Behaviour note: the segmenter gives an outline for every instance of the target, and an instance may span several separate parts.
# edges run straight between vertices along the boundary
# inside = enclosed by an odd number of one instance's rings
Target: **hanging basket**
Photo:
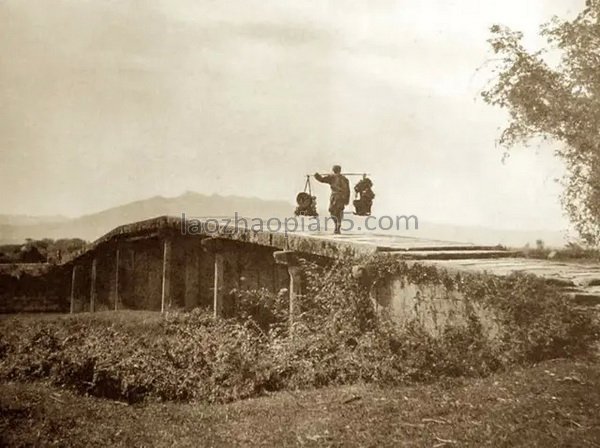
[[[310,176],[307,176],[304,191],[297,194],[296,198],[297,206],[295,212],[295,216],[318,216],[318,213],[316,209],[316,197],[312,196],[310,182]]]
[[[354,189],[356,196],[355,200],[353,202],[355,209],[355,215],[360,216],[367,216],[371,215],[371,209],[373,201],[375,195],[372,189],[373,183],[369,178],[365,177],[355,185]]]
[[[309,194],[305,192],[300,192],[296,197],[296,201],[298,206],[304,208],[310,207],[312,205],[313,197]]]

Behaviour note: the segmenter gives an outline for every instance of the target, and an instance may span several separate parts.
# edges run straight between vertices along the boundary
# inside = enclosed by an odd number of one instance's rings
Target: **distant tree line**
[[[0,263],[42,263],[46,262],[53,263],[60,263],[62,259],[82,248],[86,245],[86,241],[78,238],[64,239],[53,240],[53,239],[46,238],[40,240],[26,239],[25,243],[21,244],[14,244],[0,245]]]

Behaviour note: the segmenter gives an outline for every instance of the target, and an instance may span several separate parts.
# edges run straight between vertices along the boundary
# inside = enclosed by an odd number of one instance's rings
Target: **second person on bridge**
[[[334,234],[340,234],[343,215],[345,206],[349,204],[350,196],[350,188],[348,179],[343,175],[341,173],[341,165],[334,165],[332,168],[332,174],[322,175],[318,173],[314,174],[315,179],[320,182],[329,184],[331,188],[329,211],[334,221],[335,225]]]

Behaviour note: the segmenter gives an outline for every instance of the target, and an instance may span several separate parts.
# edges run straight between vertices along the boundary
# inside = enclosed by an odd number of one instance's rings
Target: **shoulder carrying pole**
[[[345,176],[361,176],[364,178],[371,175],[368,173],[339,173]],[[324,176],[332,173],[320,173],[320,175]],[[310,178],[311,176],[310,174],[306,174],[307,178]]]

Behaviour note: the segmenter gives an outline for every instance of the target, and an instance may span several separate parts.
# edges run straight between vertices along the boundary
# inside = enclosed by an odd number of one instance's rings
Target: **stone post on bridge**
[[[73,264],[72,271],[71,283],[70,300],[70,314],[73,314],[75,311],[75,304],[76,288],[77,266],[76,264]]]
[[[369,297],[373,305],[376,314],[379,310],[379,300],[377,292],[377,288],[373,283],[375,275],[372,268],[366,265],[356,265],[352,267],[352,275],[355,280],[363,287],[368,289]]]
[[[199,303],[202,285],[201,272],[201,257],[202,249],[200,245],[201,241],[195,238],[185,242],[185,246],[182,250],[182,254],[184,258],[183,276],[184,288],[184,306],[186,310],[190,310],[197,306]]]
[[[214,278],[213,301],[213,311],[215,319],[223,316],[223,309],[225,281],[224,277],[225,259],[225,248],[222,240],[215,238],[206,238],[200,243],[205,251],[214,255]]]
[[[97,291],[96,289],[97,273],[97,261],[96,257],[94,257],[91,264],[90,287],[90,312],[95,312],[95,307]]]
[[[120,250],[117,246],[115,253],[115,261],[114,284],[114,310],[117,312],[119,303],[119,276],[120,254]]]
[[[289,320],[290,330],[291,332],[295,316],[295,310],[298,300],[302,294],[302,271],[297,254],[296,252],[284,250],[285,251],[277,251],[272,254],[277,264],[287,265],[287,267],[290,279],[289,288]]]
[[[171,305],[171,268],[172,238],[166,237],[163,243],[163,255],[162,278],[161,303],[161,312],[165,312]]]

